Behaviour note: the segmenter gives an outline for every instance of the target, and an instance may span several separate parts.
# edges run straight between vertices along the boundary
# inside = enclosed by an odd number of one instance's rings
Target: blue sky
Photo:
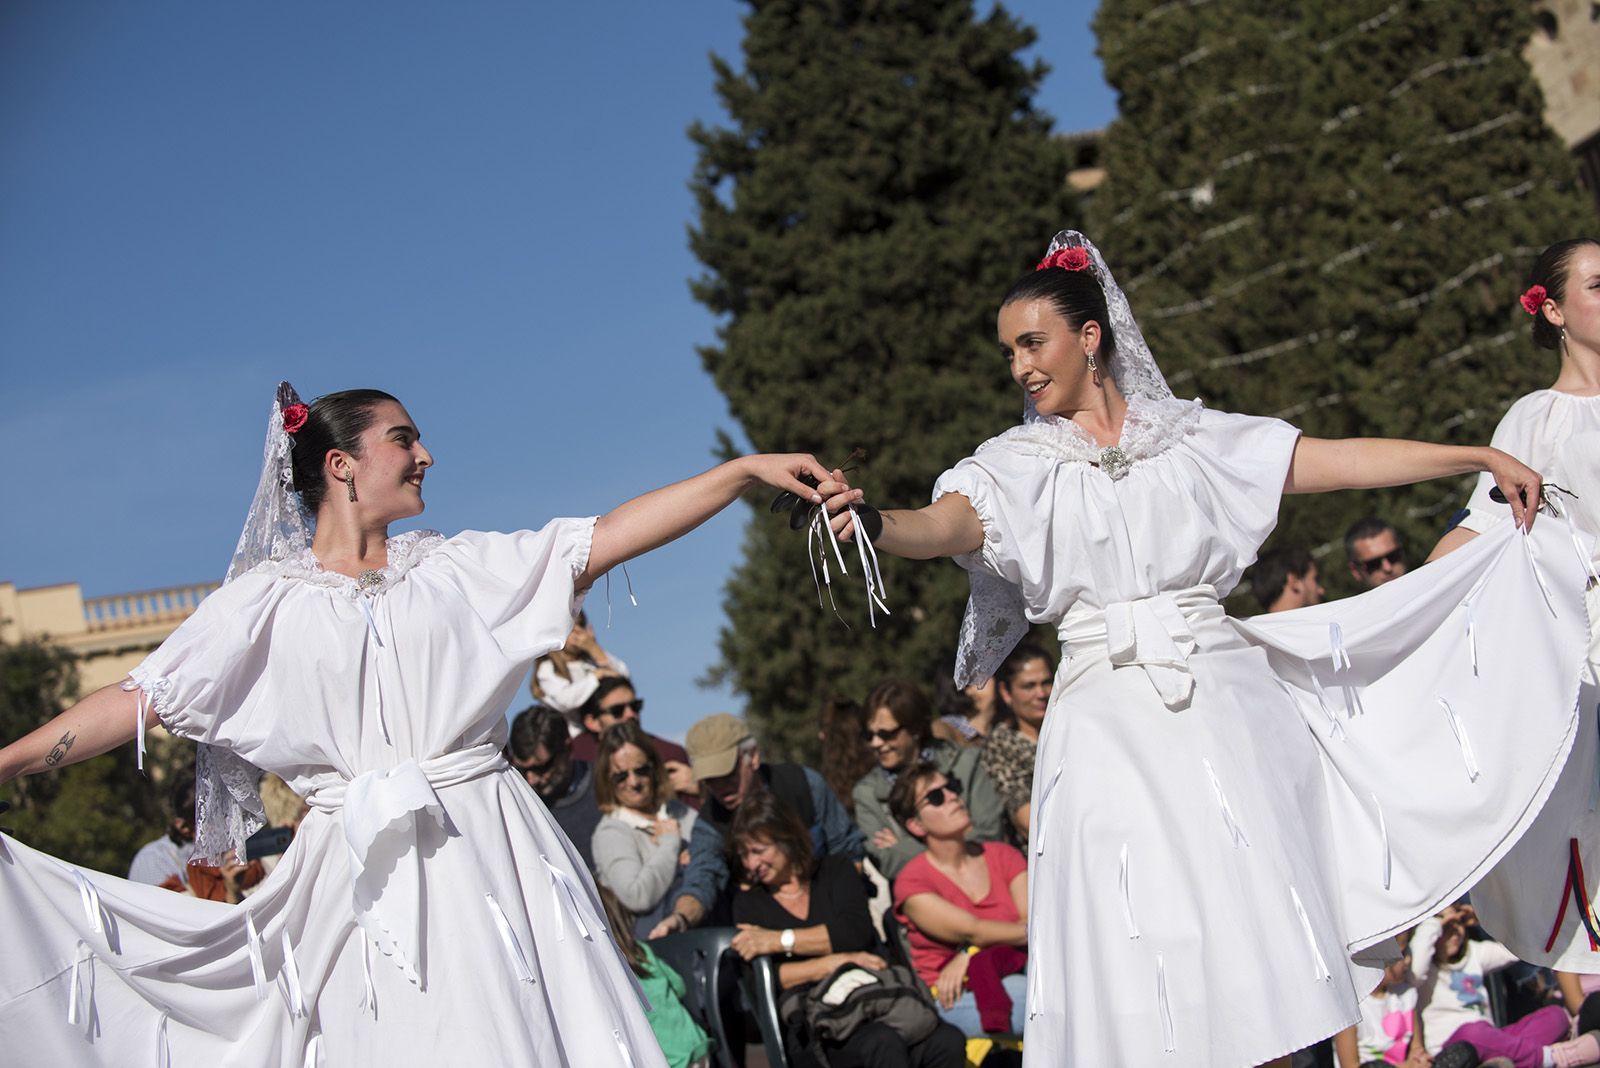
[[[7,458],[0,536],[0,578],[25,587],[77,580],[89,596],[207,580],[224,571],[258,475],[265,411],[280,376],[309,396],[358,385],[385,388],[406,400],[437,460],[422,524],[445,531],[536,527],[554,515],[591,513],[708,466],[717,428],[738,432],[694,352],[715,326],[687,289],[700,267],[687,250],[693,149],[683,132],[693,120],[719,121],[707,54],[738,59],[743,6],[723,0],[565,4],[358,2],[68,4],[11,0],[0,7],[0,454]],[[655,731],[677,737],[700,715],[739,707],[736,696],[694,684],[714,658],[721,594],[747,513],[737,505],[685,540],[630,565],[639,608],[615,586],[611,627],[600,638],[630,663]],[[1116,109],[1093,52],[1091,0],[1019,0],[1007,6],[1040,32],[1036,52],[1055,67],[1038,101],[1064,131],[1104,126]],[[590,614],[603,628],[607,609],[598,590]]]

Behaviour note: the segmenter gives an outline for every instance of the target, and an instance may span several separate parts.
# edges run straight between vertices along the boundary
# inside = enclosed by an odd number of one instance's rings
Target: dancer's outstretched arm
[[[967,498],[951,492],[927,507],[915,510],[903,509],[881,511],[882,531],[870,539],[876,549],[909,559],[927,559],[965,554],[980,548],[984,537],[982,524]],[[850,488],[839,471],[834,471],[830,480],[820,485],[835,533],[843,540],[850,540],[854,533],[853,517],[845,509],[864,502],[863,491]]]
[[[1302,437],[1296,446],[1284,488],[1285,493],[1312,493],[1343,489],[1365,489],[1405,485],[1440,477],[1488,471],[1510,503],[1516,523],[1525,530],[1531,528],[1543,488],[1540,475],[1510,455],[1492,447],[1453,446],[1405,440],[1375,438],[1321,439]]]
[[[21,739],[0,749],[0,784],[22,776],[55,769],[100,755],[134,738],[139,696],[136,691],[124,691],[116,683],[95,691]],[[146,727],[154,726],[158,720],[152,707],[146,714]]]
[[[798,475],[808,475],[819,484],[829,478],[829,472],[814,457],[803,454],[762,454],[737,458],[696,476],[635,497],[602,516],[596,525],[587,566],[579,581],[580,588],[588,586],[612,568],[688,533],[759,483],[800,495],[804,500],[822,501],[817,489],[800,481]]]

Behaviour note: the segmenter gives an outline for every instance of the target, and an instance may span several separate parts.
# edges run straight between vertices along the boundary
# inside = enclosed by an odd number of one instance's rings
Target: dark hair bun
[[[1600,239],[1585,237],[1558,242],[1545,249],[1536,260],[1527,278],[1527,287],[1539,285],[1544,287],[1548,298],[1559,303],[1565,299],[1565,287],[1572,259],[1577,250],[1587,245],[1600,247]],[[1541,308],[1532,315],[1532,340],[1538,347],[1552,351],[1559,351],[1561,346],[1562,329],[1549,321]]]

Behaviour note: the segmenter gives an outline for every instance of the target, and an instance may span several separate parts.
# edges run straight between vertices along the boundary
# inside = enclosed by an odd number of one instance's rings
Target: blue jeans
[[[974,994],[967,989],[949,1010],[938,1007],[940,1017],[956,1027],[969,1037],[980,1037],[984,1035]],[[1026,1017],[1025,999],[1027,987],[1026,973],[1017,973],[1003,978],[1002,983],[1013,1001],[1010,1028],[1013,1033],[1022,1034]]]

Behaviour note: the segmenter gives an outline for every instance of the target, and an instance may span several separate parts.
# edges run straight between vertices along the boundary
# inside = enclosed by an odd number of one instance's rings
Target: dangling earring
[[[348,499],[351,502],[357,502],[357,496],[353,473],[348,471],[344,479],[347,487]]]
[[[1095,353],[1091,351],[1087,353],[1087,366],[1093,381],[1096,386],[1101,385],[1101,378],[1099,368],[1095,357]]]

